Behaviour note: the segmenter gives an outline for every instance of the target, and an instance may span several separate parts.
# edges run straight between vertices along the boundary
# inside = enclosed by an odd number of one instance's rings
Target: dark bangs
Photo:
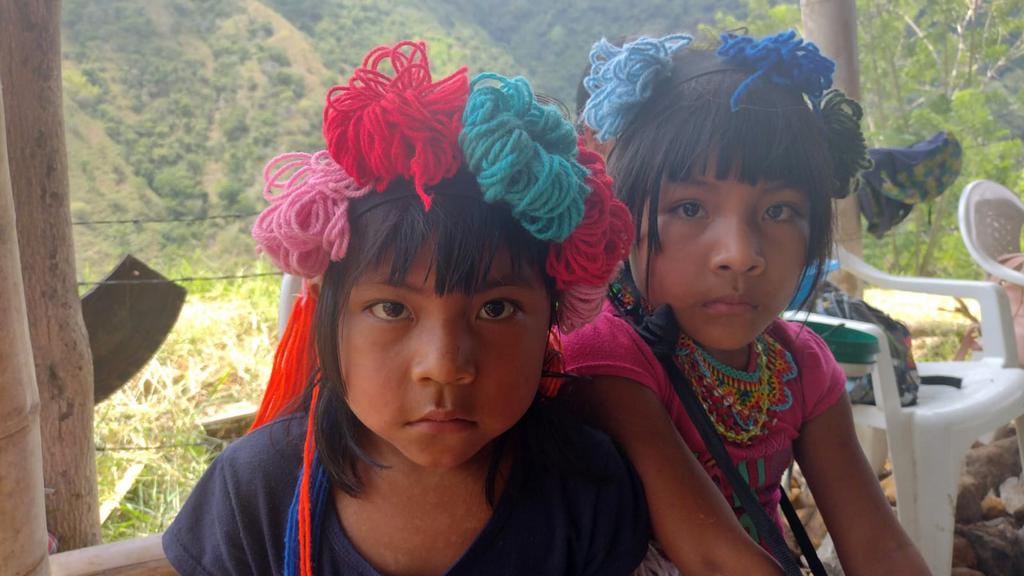
[[[717,179],[735,178],[745,183],[778,182],[807,193],[810,201],[808,263],[819,262],[827,257],[831,241],[832,208],[831,204],[832,168],[823,126],[800,94],[762,79],[755,81],[741,97],[737,111],[731,111],[730,99],[736,88],[751,75],[751,71],[732,69],[711,51],[682,50],[675,58],[671,75],[659,84],[650,98],[615,142],[608,163],[618,196],[629,208],[635,219],[638,239],[643,218],[655,220],[662,183],[684,181],[695,176],[712,176]],[[656,226],[648,226],[649,250],[661,248]],[[714,162],[715,174],[706,174],[710,162]]]
[[[396,182],[382,193],[372,192],[350,205],[351,240],[344,260],[330,263],[323,279],[315,317],[316,348],[320,364],[319,378],[320,394],[315,413],[318,453],[334,485],[351,495],[358,495],[362,487],[358,469],[360,461],[371,462],[356,442],[362,425],[347,406],[338,355],[340,314],[354,285],[363,274],[380,266],[387,266],[389,282],[417,284],[428,278],[408,278],[407,274],[418,254],[425,248],[431,253],[429,272],[435,275],[433,291],[438,295],[474,293],[482,289],[497,258],[507,258],[513,274],[535,269],[542,276],[554,307],[554,281],[543,272],[548,246],[521,227],[505,204],[492,205],[484,202],[475,177],[464,170],[433,189],[433,202],[429,211],[424,210],[422,202],[408,182]],[[309,405],[309,391],[303,405]]]

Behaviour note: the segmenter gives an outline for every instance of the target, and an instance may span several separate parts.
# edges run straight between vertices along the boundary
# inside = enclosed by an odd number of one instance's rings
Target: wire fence
[[[118,219],[78,220],[71,221],[73,226],[88,226],[133,225],[179,223],[191,223],[220,220],[238,220],[256,217],[260,212],[248,212],[246,213],[231,213],[197,216],[165,217],[161,218],[147,217],[138,217]],[[190,276],[166,279],[136,279],[114,280],[85,280],[77,282],[78,287],[88,287],[104,285],[133,284],[157,284],[169,282],[176,283],[211,282],[245,280],[273,276],[282,276],[281,272],[267,272],[263,273],[247,273],[227,275],[203,276]]]

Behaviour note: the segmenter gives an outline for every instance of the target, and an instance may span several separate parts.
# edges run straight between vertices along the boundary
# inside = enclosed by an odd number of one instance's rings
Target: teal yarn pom
[[[540,240],[561,242],[569,236],[583,218],[584,201],[590,190],[584,180],[588,173],[577,161],[577,137],[571,124],[553,107],[539,105],[527,81],[520,77],[510,79],[494,73],[482,73],[472,80],[459,140],[467,166],[476,176],[485,200],[490,203],[504,202],[510,205],[513,214],[525,229]]]

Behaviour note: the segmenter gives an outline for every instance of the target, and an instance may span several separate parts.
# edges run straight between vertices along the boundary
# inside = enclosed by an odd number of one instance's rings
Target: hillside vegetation
[[[484,0],[64,0],[63,26],[65,108],[74,219],[80,222],[117,219],[191,219],[230,214],[249,215],[261,208],[261,167],[276,153],[322,147],[319,131],[323,95],[329,86],[344,81],[365,52],[377,45],[407,38],[428,40],[434,71],[444,75],[463,62],[474,72],[485,69],[531,77],[537,89],[570,102],[590,44],[603,34],[612,36],[638,30],[658,32],[674,28],[695,28],[698,21],[712,19],[712,7],[730,4],[705,0],[610,3],[580,0],[545,4]],[[253,246],[246,236],[252,217],[149,224],[78,224],[75,233],[80,278],[94,279],[107,271],[123,253],[131,252],[160,269],[228,273],[249,268],[254,260]]]

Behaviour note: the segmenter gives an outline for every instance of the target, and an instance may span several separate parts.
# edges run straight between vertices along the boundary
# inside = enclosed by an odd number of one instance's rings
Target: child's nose
[[[420,325],[421,337],[417,339],[416,359],[412,367],[412,377],[417,383],[432,384],[469,384],[475,377],[474,345],[473,339],[466,328],[459,326],[454,322],[437,322],[435,326]]]
[[[712,255],[711,264],[714,270],[721,272],[729,272],[747,274],[759,274],[765,268],[765,259],[761,243],[760,235],[747,222],[731,221],[720,222],[716,234],[717,238]]]

